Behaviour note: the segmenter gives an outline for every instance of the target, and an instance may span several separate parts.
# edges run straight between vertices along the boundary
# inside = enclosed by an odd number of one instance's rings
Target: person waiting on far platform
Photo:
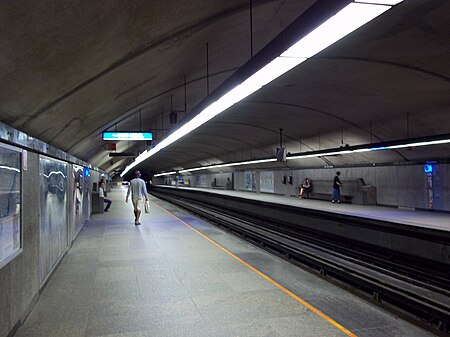
[[[303,199],[305,193],[306,193],[307,197],[309,193],[312,192],[312,183],[310,179],[308,178],[306,178],[300,187],[300,191],[299,196],[300,199]]]
[[[343,186],[342,182],[340,180],[340,171],[337,171],[333,181],[333,182],[332,203],[336,203],[334,202],[340,203],[340,188],[344,187]]]

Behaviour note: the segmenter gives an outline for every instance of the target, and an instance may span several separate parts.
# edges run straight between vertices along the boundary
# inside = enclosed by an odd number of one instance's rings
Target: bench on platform
[[[92,192],[92,213],[104,213],[104,198],[100,197],[98,192]]]
[[[368,205],[377,205],[376,190],[376,186],[365,185],[363,178],[357,178],[355,179],[341,180],[343,186],[341,189],[341,202]],[[331,201],[332,188],[333,184],[333,180],[317,180],[311,179],[313,187],[312,191],[308,193],[305,193],[304,198]]]

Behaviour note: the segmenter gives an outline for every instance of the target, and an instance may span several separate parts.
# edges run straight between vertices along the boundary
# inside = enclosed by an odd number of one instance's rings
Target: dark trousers
[[[332,197],[332,201],[340,201],[340,188],[333,188]]]
[[[108,204],[107,205],[104,210],[104,211],[108,211],[112,203],[112,200],[104,198],[104,203]]]

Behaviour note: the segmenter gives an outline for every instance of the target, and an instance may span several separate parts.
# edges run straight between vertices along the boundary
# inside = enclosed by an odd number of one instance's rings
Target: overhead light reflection
[[[301,57],[311,57],[339,40],[391,8],[390,6],[375,6],[370,4],[356,3],[351,3],[323,24],[303,38],[287,50],[280,56]]]
[[[157,177],[162,176],[175,174],[178,172],[174,171],[171,171],[173,172],[167,172],[154,175],[154,177]]]
[[[386,5],[393,6],[399,4],[399,3],[405,1],[403,0],[355,0],[355,3],[366,3],[371,4]]]
[[[0,165],[0,169],[10,170],[13,171],[20,172],[20,170],[16,168],[9,166]]]

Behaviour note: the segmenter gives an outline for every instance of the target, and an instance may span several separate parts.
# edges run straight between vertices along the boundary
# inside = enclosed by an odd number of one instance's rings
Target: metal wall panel
[[[0,145],[0,268],[6,264],[20,252],[21,246],[21,224],[20,220],[21,198],[21,151],[12,147],[4,145]]]
[[[87,217],[88,208],[86,206],[86,198],[89,198],[89,194],[85,193],[86,188],[85,183],[84,170],[84,166],[72,165],[73,184],[72,191],[73,198],[72,211],[74,222],[72,238],[76,237],[76,236],[83,226]]]
[[[40,282],[42,284],[60,258],[68,247],[68,232],[67,209],[67,164],[63,162],[58,161],[45,157],[40,157]]]

